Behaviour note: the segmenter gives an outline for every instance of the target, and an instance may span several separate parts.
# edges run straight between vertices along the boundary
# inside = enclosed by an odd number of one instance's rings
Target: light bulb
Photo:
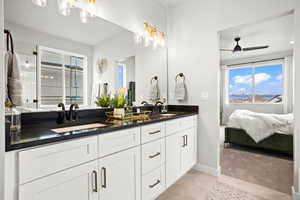
[[[88,12],[86,10],[82,9],[80,12],[80,19],[82,23],[87,23],[88,21]]]
[[[25,62],[25,68],[29,68],[30,66],[29,61],[27,59]]]
[[[137,33],[134,35],[134,40],[136,44],[141,44],[143,38],[142,35],[141,35]]]
[[[149,37],[145,37],[144,46],[146,47],[150,46],[151,42],[151,38]]]
[[[47,0],[32,0],[32,3],[38,6],[42,7],[46,7],[47,3]]]
[[[58,5],[60,14],[65,15],[63,16],[68,16],[70,15],[72,6],[73,6],[70,0],[58,0]]]
[[[96,15],[96,8],[95,3],[91,2],[89,2],[87,6],[87,10],[91,17],[95,17]]]

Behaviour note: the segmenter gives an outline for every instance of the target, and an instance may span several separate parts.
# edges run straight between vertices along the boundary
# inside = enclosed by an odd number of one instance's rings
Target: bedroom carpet
[[[243,180],[252,183],[264,186],[287,194],[291,194],[291,190],[293,183],[293,161],[287,158],[283,157],[279,157],[272,155],[259,152],[252,152],[247,149],[239,148],[233,147],[235,148],[228,148],[222,149],[221,158],[221,164],[222,174],[235,178]]]

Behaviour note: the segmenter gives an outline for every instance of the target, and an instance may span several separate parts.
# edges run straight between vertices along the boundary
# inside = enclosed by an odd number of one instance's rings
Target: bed
[[[225,130],[225,142],[224,140],[225,147],[231,144],[236,145],[271,151],[278,152],[292,156],[293,154],[293,118],[292,114],[283,115],[273,114],[269,114],[257,113],[245,110],[237,110],[230,116],[229,121]]]

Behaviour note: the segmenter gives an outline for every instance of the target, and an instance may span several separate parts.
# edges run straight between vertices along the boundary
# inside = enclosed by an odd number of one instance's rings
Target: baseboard
[[[300,193],[295,191],[295,189],[293,186],[292,189],[293,200],[300,200]]]
[[[221,169],[220,165],[218,168],[213,168],[209,166],[200,164],[196,164],[193,168],[194,169],[201,172],[215,176],[220,176],[221,174]]]

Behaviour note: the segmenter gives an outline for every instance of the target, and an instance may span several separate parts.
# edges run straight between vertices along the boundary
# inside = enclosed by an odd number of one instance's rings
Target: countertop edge
[[[49,144],[59,142],[65,141],[69,141],[73,139],[77,139],[87,137],[110,133],[115,131],[128,129],[131,128],[138,127],[150,124],[156,123],[173,120],[175,119],[198,115],[198,113],[194,112],[191,113],[181,114],[173,117],[160,119],[151,121],[144,122],[137,124],[133,124],[125,125],[118,127],[108,127],[104,129],[100,130],[94,130],[78,135],[72,135],[64,136],[42,140],[40,140],[29,142],[18,144],[8,144],[7,145],[8,141],[6,141],[5,150],[5,152],[9,152],[18,150],[22,150],[27,148],[38,147]]]

